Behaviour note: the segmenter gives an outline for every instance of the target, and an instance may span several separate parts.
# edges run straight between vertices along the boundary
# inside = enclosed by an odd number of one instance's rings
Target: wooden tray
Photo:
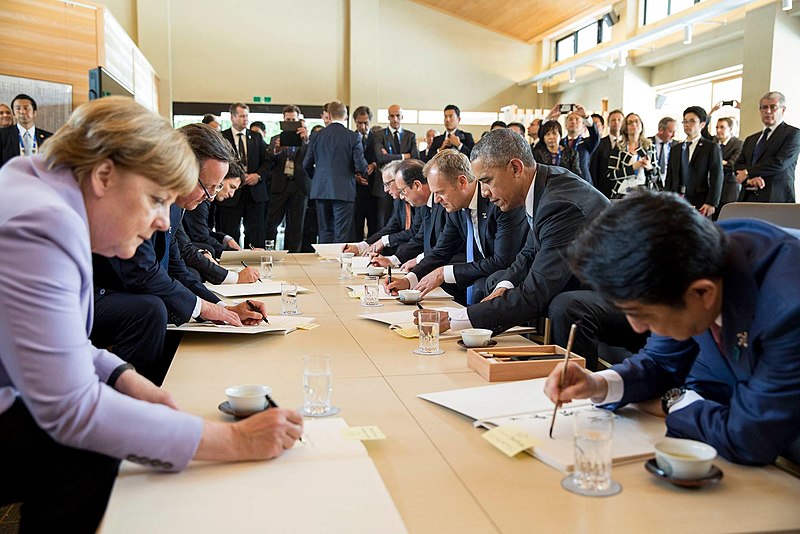
[[[469,367],[477,372],[489,382],[519,380],[546,377],[559,362],[563,361],[566,350],[559,346],[551,345],[484,348],[468,349],[467,354],[467,362]],[[569,360],[576,363],[585,368],[585,358],[572,353]],[[515,355],[521,356],[531,356],[531,360],[523,361],[510,360]]]

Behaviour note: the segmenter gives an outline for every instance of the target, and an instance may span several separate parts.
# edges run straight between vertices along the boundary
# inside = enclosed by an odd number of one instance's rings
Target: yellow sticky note
[[[484,433],[482,437],[508,456],[512,457],[521,452],[529,448],[534,447],[539,444],[538,440],[515,425],[503,425],[494,428]]]
[[[387,438],[377,426],[361,426],[359,427],[349,427],[341,430],[342,434],[346,439],[364,441],[369,440],[383,440]]]
[[[417,328],[393,328],[392,330],[400,335],[405,338],[419,338],[419,332]]]
[[[321,325],[317,323],[303,323],[305,324],[300,324],[296,326],[297,329],[304,330],[312,330],[319,327]]]

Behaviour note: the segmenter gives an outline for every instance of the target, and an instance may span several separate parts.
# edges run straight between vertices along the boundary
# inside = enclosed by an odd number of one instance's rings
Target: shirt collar
[[[478,208],[478,198],[480,187],[480,183],[476,184],[475,190],[472,198],[468,207],[468,209],[473,210],[477,210]]]
[[[28,132],[32,138],[35,136],[35,125],[31,127],[31,128],[27,130],[18,123],[17,124],[18,130],[21,136]]]
[[[427,202],[427,206],[430,208],[434,207],[433,206],[434,201],[434,197],[433,192],[429,197],[429,198]]]
[[[231,127],[232,132],[234,136],[235,137],[242,133],[244,133],[245,130],[244,129],[240,130],[238,130],[233,127]]]
[[[533,178],[526,197],[525,206],[525,210],[527,215],[532,218],[533,217],[535,194],[535,187],[536,177],[538,173],[538,164],[535,170]]]
[[[395,132],[397,132],[400,134],[402,134],[403,130],[402,126],[398,129],[396,130],[390,126],[388,128],[391,134],[394,135]]]
[[[781,120],[780,122],[776,122],[774,125],[770,126],[769,125],[770,131],[770,132],[774,132],[776,128],[777,128],[785,121]],[[762,132],[768,127],[764,125],[762,124]]]
[[[346,120],[333,120],[331,121],[332,125],[334,123],[339,124],[345,127],[346,129],[348,126]]]
[[[459,130],[457,128],[451,131],[445,130],[445,137],[449,136],[450,135],[457,134],[455,133]]]

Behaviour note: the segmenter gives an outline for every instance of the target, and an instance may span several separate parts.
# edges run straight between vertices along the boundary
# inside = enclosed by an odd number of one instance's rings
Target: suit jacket
[[[390,235],[405,231],[406,223],[406,202],[400,199],[393,199],[393,208],[391,216],[385,225],[379,230],[373,234],[367,237],[366,242],[370,245],[381,239],[385,235]],[[413,216],[415,212],[415,208],[411,207],[412,222],[411,226],[413,226]]]
[[[551,300],[561,292],[579,288],[580,284],[570,271],[566,257],[566,249],[578,233],[609,204],[609,200],[587,182],[562,168],[543,165],[538,165],[534,185],[533,229],[529,232],[525,245],[509,268],[488,278],[486,288],[491,292],[500,280],[509,280],[515,286],[500,297],[470,306],[467,310],[470,321],[475,328],[490,328],[497,334],[515,326],[545,315]]]
[[[249,190],[254,202],[266,202],[269,198],[268,180],[271,167],[271,162],[266,153],[267,146],[262,136],[245,128],[247,143],[246,149],[247,153],[247,173],[258,173],[261,179],[254,186],[244,185],[244,180],[233,196],[219,204],[224,207],[236,207],[245,189]],[[234,139],[233,131],[229,128],[221,132],[224,138],[228,141],[238,155],[238,140]]]
[[[17,125],[13,125],[8,127],[0,129],[0,168],[12,158],[21,154],[21,142]],[[50,136],[54,135],[50,132],[36,127],[34,131],[34,136],[39,149]]]
[[[770,464],[800,433],[800,361],[797,357],[797,348],[800,344],[800,275],[796,267],[800,262],[800,242],[797,235],[760,221],[742,219],[722,222],[720,226],[728,237],[728,252],[723,277],[721,352],[708,330],[683,342],[653,334],[638,354],[613,367],[624,380],[623,404],[657,397],[670,388],[684,384],[705,398],[669,414],[666,419],[667,435],[703,441],[716,448],[720,455],[733,462],[748,464]]]
[[[723,181],[721,152],[717,142],[708,140],[701,137],[698,141],[688,165],[688,176],[684,175],[681,163],[683,143],[671,150],[665,186],[665,190],[684,194],[687,201],[697,208],[705,204],[718,207]]]
[[[559,167],[566,169],[580,177],[583,177],[577,152],[567,146],[561,146],[561,158]],[[534,146],[533,153],[534,159],[539,163],[546,165],[553,165],[551,155],[543,141]]]
[[[209,225],[209,210],[212,204],[207,200],[205,200],[193,210],[184,213],[182,224],[184,230],[193,244],[197,247],[212,252],[215,258],[219,259],[223,251],[230,250],[223,243],[226,234],[212,230]]]
[[[592,154],[590,160],[589,171],[591,175],[594,186],[607,197],[611,198],[613,189],[613,185],[611,181],[608,177],[608,165],[611,152],[613,148],[610,136],[605,136],[600,141],[597,148]]]
[[[469,157],[475,144],[474,138],[471,133],[456,129],[455,131],[456,135],[462,143],[458,150],[462,153]],[[447,133],[445,133],[435,137],[431,145],[427,151],[427,158],[422,160],[427,162],[436,155],[443,144]]]
[[[572,148],[578,155],[581,171],[581,177],[592,184],[592,176],[589,168],[591,156],[597,147],[600,141],[599,134],[596,124],[592,121],[591,125],[587,127],[589,137],[579,137],[575,142]],[[560,141],[563,146],[569,146],[568,139],[569,138],[565,137]]]
[[[355,172],[366,174],[367,164],[359,134],[348,129],[344,125],[334,122],[324,129],[319,131],[310,139],[303,165],[306,173],[312,180],[310,199],[333,200],[354,202],[356,197],[356,189]]]
[[[415,133],[404,128],[400,130],[400,147],[396,147],[389,128],[386,128],[380,132],[374,134],[373,153],[376,162],[380,168],[390,161],[403,159],[403,154],[409,153],[413,159],[419,159],[419,152]]]
[[[668,149],[668,153],[664,157],[664,168],[658,167],[658,174],[653,176],[652,180],[660,180],[660,187],[663,188],[666,181],[666,176],[669,165],[669,158],[674,148],[681,143],[673,139],[669,143],[665,145]],[[658,158],[660,149],[659,140],[656,136],[648,137],[653,144],[653,157],[652,161],[654,165],[658,165]],[[710,139],[710,133],[708,133],[707,126],[702,133],[703,137]]]
[[[794,188],[795,170],[800,149],[800,130],[783,122],[774,131],[767,141],[764,151],[756,163],[752,161],[753,151],[758,140],[763,133],[763,129],[747,137],[744,142],[742,151],[735,165],[736,170],[747,170],[750,177],[763,177],[766,185],[758,194],[759,200],[767,202],[795,202],[795,192]],[[741,193],[745,194],[744,186]]]
[[[294,164],[292,178],[298,185],[301,192],[307,195],[311,192],[311,180],[305,171],[303,165],[305,155],[308,149],[308,142],[299,147],[283,147],[281,151],[276,154],[275,149],[276,140],[281,136],[275,135],[271,139],[267,149],[267,157],[270,161],[271,168],[269,173],[271,184],[271,195],[282,193],[285,189],[290,179],[285,173],[286,163],[291,154],[292,160]]]
[[[743,141],[734,136],[730,138],[726,144],[721,147],[721,155],[724,162],[723,169],[724,182],[731,183],[736,183],[735,172],[735,164],[743,148]]]
[[[180,255],[188,269],[193,269],[200,277],[202,281],[207,281],[213,284],[222,284],[228,275],[229,271],[207,258],[193,243],[185,231],[182,224],[174,231],[174,239],[177,243]]]
[[[169,323],[181,324],[190,320],[198,297],[213,303],[220,302],[219,298],[212,293],[193,275],[188,271],[179,251],[175,234],[181,223],[181,208],[174,204],[170,208],[170,229],[166,232],[156,231],[152,238],[142,243],[131,259],[108,258],[93,254],[95,298],[100,299],[109,291],[156,295],[166,304]]]
[[[60,444],[123,459],[130,455],[156,460],[151,465],[163,470],[182,470],[191,459],[200,441],[203,423],[199,417],[151,403],[139,401],[113,390],[106,383],[115,368],[124,363],[118,356],[92,346],[89,340],[94,315],[90,239],[86,208],[75,175],[65,167],[50,171],[41,155],[30,158],[17,158],[0,170],[0,187],[5,192],[0,198],[0,250],[15,252],[0,256],[0,299],[3,303],[3,319],[0,324],[0,414],[6,412],[18,395],[43,431]],[[8,435],[15,430],[2,424],[0,435]],[[32,332],[31,325],[48,325]]]
[[[430,254],[440,237],[447,221],[447,212],[441,204],[434,202],[430,208],[426,205],[417,209],[421,215],[422,223],[419,227],[415,235],[408,241],[398,247],[394,254],[402,263],[416,257],[421,253]],[[457,261],[465,261],[463,257]]]
[[[479,237],[483,251],[483,257],[474,241],[468,244],[467,237],[468,229],[464,210],[447,213],[445,226],[435,246],[412,271],[420,279],[437,268],[452,263],[455,256],[465,252],[468,245],[473,247],[474,262],[453,264],[453,273],[459,288],[466,288],[480,278],[489,276],[496,271],[509,267],[522,247],[527,233],[524,208],[520,207],[504,212],[481,195],[479,189],[478,196],[477,216]]]

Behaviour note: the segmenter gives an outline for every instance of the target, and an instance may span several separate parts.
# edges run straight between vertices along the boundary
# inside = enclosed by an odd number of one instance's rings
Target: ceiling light
[[[576,80],[575,81],[576,73],[576,69],[575,67],[571,67],[569,71],[569,83],[574,84]]]
[[[622,67],[626,66],[627,62],[628,52],[627,50],[622,50],[619,52],[618,65]]]
[[[543,92],[543,83],[540,79],[538,82],[537,80],[537,92],[538,94],[542,94]]]
[[[687,45],[692,43],[693,37],[693,25],[691,24],[687,24],[684,28],[684,37],[683,44]]]
[[[792,0],[782,0],[782,10],[784,11],[788,11],[792,9],[792,4],[793,4]]]

